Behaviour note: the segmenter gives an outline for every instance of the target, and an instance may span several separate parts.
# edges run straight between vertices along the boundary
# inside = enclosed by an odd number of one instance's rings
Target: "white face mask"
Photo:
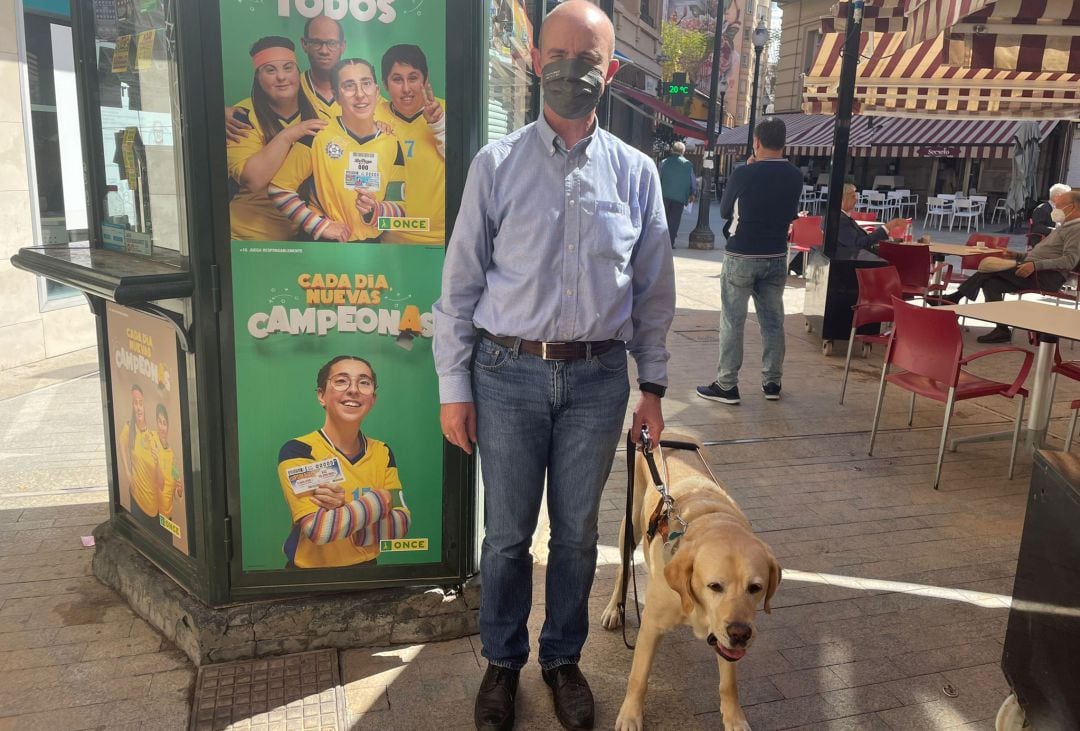
[[[1063,223],[1067,217],[1063,210],[1056,208],[1054,208],[1051,213],[1051,217],[1052,221],[1058,224]]]

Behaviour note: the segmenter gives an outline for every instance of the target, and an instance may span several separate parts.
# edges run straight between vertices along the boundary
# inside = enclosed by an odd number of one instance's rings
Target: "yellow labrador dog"
[[[738,700],[736,665],[753,642],[755,613],[762,599],[766,614],[781,577],[781,569],[768,546],[753,534],[748,519],[720,485],[713,480],[696,450],[666,449],[653,451],[660,473],[674,501],[674,509],[686,523],[685,533],[673,546],[665,544],[663,526],[644,547],[648,576],[645,605],[626,693],[616,723],[617,731],[640,731],[643,727],[643,711],[649,673],[661,636],[680,624],[689,624],[697,638],[705,640],[717,656],[720,673],[719,696],[725,730],[745,731],[750,728]],[[633,502],[633,533],[635,544],[640,542],[647,526],[658,517],[660,498],[642,453],[637,453]],[[620,565],[614,594],[602,615],[603,626],[610,630],[620,626],[618,607],[623,570]],[[665,433],[665,439],[687,441],[683,438]],[[672,518],[670,531],[683,529]]]

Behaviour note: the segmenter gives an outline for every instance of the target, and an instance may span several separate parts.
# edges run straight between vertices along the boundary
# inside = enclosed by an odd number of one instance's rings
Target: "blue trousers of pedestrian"
[[[493,665],[520,669],[529,658],[528,620],[532,604],[533,564],[530,547],[537,524],[546,480],[550,536],[546,578],[546,614],[539,640],[539,664],[546,669],[578,662],[588,634],[588,601],[596,568],[599,502],[620,437],[629,396],[626,349],[621,345],[600,355],[573,361],[548,361],[481,338],[474,354],[472,378],[481,469],[484,487],[485,533],[482,545],[480,629],[484,657]]]
[[[762,341],[762,384],[771,383],[781,384],[785,346],[783,294],[787,276],[787,256],[749,258],[725,255],[721,277],[721,324],[719,330],[719,357],[716,381],[722,389],[730,389],[738,386],[738,375],[742,365],[744,332],[749,300],[753,298]]]

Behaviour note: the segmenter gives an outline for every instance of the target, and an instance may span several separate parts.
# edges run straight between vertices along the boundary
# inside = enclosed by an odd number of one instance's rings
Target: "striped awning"
[[[862,114],[900,114],[974,119],[988,117],[1019,119],[1080,119],[1080,73],[956,67],[942,62],[946,40],[943,35],[906,49],[904,33],[862,33],[860,41],[861,62],[858,69],[854,97],[854,112]],[[844,39],[842,34],[834,33],[823,37],[810,71],[804,79],[803,110],[809,114],[834,112]]]
[[[831,116],[793,113],[773,115],[785,122],[787,143],[785,147],[789,155],[828,155],[832,142],[831,133],[835,119]],[[717,147],[728,152],[746,152],[749,126],[743,125],[724,131],[717,139]],[[827,142],[821,142],[824,136],[828,137]]]
[[[902,32],[906,30],[907,24],[904,0],[878,0],[878,2],[869,2],[864,5],[863,18],[861,27],[864,32]],[[834,7],[835,11],[821,20],[821,29],[823,34],[837,32],[843,32],[846,28],[850,3],[845,0],[837,3]]]
[[[611,84],[612,93],[630,102],[642,104],[654,111],[657,122],[667,124],[679,135],[701,140],[707,140],[705,125],[681,113],[654,96],[646,92],[616,81]]]
[[[1014,135],[1021,122],[1014,120],[956,120],[936,118],[890,117],[853,115],[850,131],[849,154],[853,157],[888,157],[1003,159],[1010,157]],[[787,155],[827,156],[832,153],[835,119],[832,115],[779,115],[788,125],[788,143],[785,149]],[[718,141],[718,146],[732,150],[745,149],[748,126],[744,126],[725,132]],[[1041,121],[1040,126],[1040,143],[1054,130],[1057,121]]]

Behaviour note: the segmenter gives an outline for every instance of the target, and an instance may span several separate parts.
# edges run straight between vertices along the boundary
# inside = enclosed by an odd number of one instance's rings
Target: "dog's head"
[[[755,615],[760,602],[766,614],[771,611],[770,603],[781,579],[781,569],[768,546],[742,525],[720,516],[708,515],[693,521],[673,558],[664,569],[665,578],[669,586],[679,594],[684,616],[698,637],[704,637],[720,656],[731,662],[741,659],[753,641]]]

